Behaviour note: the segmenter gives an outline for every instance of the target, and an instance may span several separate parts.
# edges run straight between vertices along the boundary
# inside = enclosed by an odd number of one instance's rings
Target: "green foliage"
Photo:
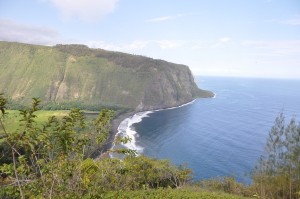
[[[2,121],[6,113],[6,99],[0,94],[1,114],[0,122],[4,135],[0,144],[3,150],[3,155],[0,159],[0,184],[1,188],[0,197],[17,198],[92,198],[100,198],[110,191],[127,190],[135,190],[168,187],[180,187],[186,184],[191,178],[191,171],[184,167],[177,167],[171,164],[167,161],[150,159],[142,156],[134,157],[133,151],[129,152],[130,155],[122,160],[116,159],[109,159],[94,160],[89,158],[90,152],[94,150],[96,146],[100,146],[104,144],[107,139],[109,133],[110,123],[114,115],[113,111],[106,109],[102,110],[98,116],[93,122],[91,127],[87,127],[86,121],[83,112],[78,109],[72,109],[68,115],[64,116],[60,119],[54,116],[50,116],[47,121],[41,125],[37,123],[37,113],[40,101],[39,99],[34,98],[31,107],[20,111],[19,120],[20,126],[15,132],[7,132],[5,126]],[[121,142],[129,141],[128,138],[124,138]],[[121,153],[127,154],[126,150]]]
[[[33,98],[32,107],[19,111],[7,112],[7,99],[0,93],[0,125],[1,129],[0,146],[1,151],[0,158],[0,198],[7,198],[149,198],[213,198],[236,199],[248,197],[275,199],[279,198],[298,199],[300,187],[300,126],[294,118],[286,125],[282,113],[276,120],[274,125],[269,134],[266,147],[267,156],[262,158],[253,173],[253,185],[247,186],[237,182],[232,178],[213,179],[192,183],[192,171],[183,165],[177,167],[166,160],[156,160],[141,156],[136,157],[136,151],[123,149],[112,151],[127,155],[123,159],[105,158],[91,159],[91,155],[98,148],[105,144],[109,135],[111,121],[115,115],[114,111],[104,108],[92,122],[87,121],[83,112],[77,108],[64,113],[58,117],[48,113],[41,115],[39,111],[40,99]],[[4,122],[11,113],[18,114],[16,118],[19,122],[19,126],[13,131],[8,131]],[[116,139],[120,142],[125,143],[131,141],[128,137]],[[50,116],[45,120],[45,115]],[[41,121],[40,116],[44,117]]]
[[[266,150],[267,156],[261,158],[258,164],[253,172],[253,176],[254,186],[258,195],[262,198],[271,198],[269,199],[286,198],[295,199],[299,198],[300,182],[300,124],[297,124],[296,120],[293,117],[287,125],[285,123],[285,119],[282,113],[276,118],[274,125],[269,133],[269,135],[266,146]]]
[[[92,126],[92,131],[87,135],[87,139],[90,141],[86,147],[85,157],[94,157],[96,153],[97,157],[101,154],[98,154],[99,145],[101,146],[106,143],[107,140],[109,136],[110,130],[110,123],[114,116],[115,116],[115,112],[111,110],[107,109],[103,109],[99,114],[97,118],[96,117],[90,125]]]
[[[225,177],[223,178],[216,178],[204,180],[202,180],[196,183],[199,187],[206,190],[222,192],[248,197],[252,197],[256,193],[253,191],[253,187],[245,185],[236,181],[235,178],[231,177]]]
[[[3,97],[3,95],[4,94],[0,93],[0,110],[3,116],[5,113],[7,101],[7,99]]]
[[[57,102],[45,102],[42,104],[41,105],[41,109],[46,110],[69,110],[73,108],[73,107],[77,107],[77,108],[82,110],[97,111],[107,108],[108,109],[116,111],[128,111],[130,108],[125,107],[121,105],[114,104],[94,103],[90,103],[88,104],[84,101],[77,100],[77,101]],[[10,104],[9,103],[9,107],[13,109],[17,109],[15,108],[20,106],[21,105],[14,103]]]
[[[20,116],[20,111],[16,110],[6,110],[6,112],[5,116],[2,120],[8,132],[14,132],[20,130],[21,126],[21,122],[20,121],[22,118],[21,114]],[[36,116],[34,119],[36,124],[39,128],[43,127],[43,125],[47,123],[49,117],[54,116],[59,120],[61,121],[63,117],[68,115],[70,111],[68,110],[51,111],[43,110],[39,110],[34,113]],[[3,132],[3,131],[0,127],[0,136]],[[23,109],[19,109],[22,110],[28,110],[25,108]],[[90,121],[93,118],[89,118]],[[95,117],[96,115],[92,116]]]
[[[0,163],[1,178],[0,185],[4,186],[5,194],[12,192],[15,194],[20,194],[20,197],[24,197],[42,193],[45,195],[52,194],[53,188],[50,183],[58,183],[58,190],[66,188],[66,182],[70,183],[70,177],[76,174],[76,170],[78,161],[82,160],[85,153],[86,146],[90,145],[87,133],[83,133],[86,129],[85,118],[83,112],[78,109],[72,109],[67,116],[64,116],[60,122],[55,116],[49,117],[47,122],[43,125],[37,124],[35,120],[40,100],[33,97],[32,107],[24,110],[20,110],[20,128],[13,132],[7,132],[2,120],[6,112],[5,108],[7,100],[0,94],[1,110],[0,124],[4,133],[0,147],[3,154],[0,158]],[[109,124],[113,114],[107,115],[108,110],[104,110],[99,117]],[[102,123],[98,123],[98,128],[101,128]],[[105,140],[103,140],[97,147],[101,146]],[[97,131],[98,135],[103,131]],[[16,185],[19,189],[13,189]],[[80,182],[75,181],[75,184]]]
[[[112,109],[134,109],[140,105],[147,106],[163,106],[167,107],[177,105],[189,101],[198,96],[204,97],[210,96],[209,92],[200,91],[195,83],[188,67],[159,60],[138,56],[123,53],[111,52],[99,49],[90,49],[85,46],[79,45],[60,45],[53,47],[40,46],[0,41],[0,92],[4,92],[11,97],[8,101],[13,102],[10,106],[11,109],[23,109],[22,105],[27,105],[31,103],[31,96],[39,97],[44,103],[42,108],[48,110],[68,110],[74,107],[87,110],[96,110],[98,111],[104,107]]]
[[[188,186],[180,189],[162,189],[162,188],[154,190],[152,189],[148,190],[128,191],[120,191],[110,192],[102,195],[103,198],[120,199],[138,199],[142,198],[167,199],[180,199],[184,198],[199,199],[197,198],[206,199],[246,199],[246,198],[239,196],[232,195],[218,192],[212,192],[201,189],[197,187],[192,187]]]

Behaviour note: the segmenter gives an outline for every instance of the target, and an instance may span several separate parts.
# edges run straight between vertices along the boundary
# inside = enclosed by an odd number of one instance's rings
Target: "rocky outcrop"
[[[25,44],[6,42],[0,42],[0,92],[5,92],[5,94],[12,97],[12,100],[22,103],[30,101],[31,97],[39,97],[44,101],[49,102],[62,103],[75,102],[78,104],[89,105],[94,104],[96,105],[124,107],[136,110],[149,110],[176,106],[190,101],[198,97],[212,97],[212,92],[200,90],[195,83],[191,72],[187,66],[183,65],[175,64],[161,60],[157,60],[141,56],[137,56],[123,53],[106,51],[101,49],[91,49],[82,45],[58,45],[54,47],[49,47]]]

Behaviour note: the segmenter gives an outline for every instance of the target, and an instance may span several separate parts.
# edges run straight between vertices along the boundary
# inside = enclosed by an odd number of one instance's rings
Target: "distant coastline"
[[[93,158],[97,159],[99,158],[106,157],[108,152],[115,146],[113,145],[117,135],[119,132],[119,127],[122,122],[127,119],[130,119],[135,115],[139,113],[143,113],[149,111],[153,112],[171,109],[179,108],[193,103],[196,99],[193,99],[193,100],[186,103],[181,104],[177,106],[172,107],[168,107],[159,109],[152,110],[134,111],[130,111],[117,115],[111,122],[111,127],[109,137],[107,140],[107,142],[100,148],[93,152],[92,157]]]
[[[121,123],[128,119],[130,120],[131,119],[138,114],[142,114],[147,112],[151,113],[159,111],[168,110],[179,108],[189,105],[194,103],[198,98],[197,98],[185,103],[181,104],[177,106],[164,108],[152,110],[139,111],[129,112],[121,115],[117,117],[112,121],[111,126],[111,136],[108,142],[108,144],[103,151],[104,152],[106,152],[114,147],[113,142],[118,134],[121,133],[119,129],[120,129],[120,125],[123,124]],[[133,125],[128,125],[127,128],[129,128]],[[145,117],[145,115],[140,118],[141,119]],[[213,96],[212,98],[214,98]],[[134,122],[133,124],[135,124]],[[215,94],[214,95],[215,97]]]
[[[154,109],[147,109],[140,111],[141,110],[129,111],[125,112],[118,115],[111,121],[111,127],[109,137],[106,143],[92,154],[92,158],[99,158],[108,156],[108,152],[114,147],[114,142],[118,133],[119,133],[119,128],[121,124],[124,120],[133,118],[136,114],[140,113],[144,113],[150,111],[150,112],[154,112],[179,108],[193,103],[198,99],[203,98],[215,98],[216,96],[215,92],[207,91],[211,94],[206,95],[196,98],[192,99],[191,101],[185,102],[175,106],[165,107]],[[130,126],[127,127],[130,128]]]

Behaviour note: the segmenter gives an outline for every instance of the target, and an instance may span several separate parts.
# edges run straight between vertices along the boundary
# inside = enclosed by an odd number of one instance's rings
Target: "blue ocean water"
[[[264,148],[268,134],[272,126],[277,115],[281,112],[285,114],[288,121],[293,115],[300,120],[300,80],[267,79],[216,77],[196,77],[196,82],[201,88],[213,91],[216,95],[216,98],[206,99],[198,99],[189,105],[174,109],[157,111],[141,114],[139,119],[129,125],[134,137],[134,146],[142,153],[148,156],[160,159],[169,159],[176,164],[182,164],[186,163],[194,172],[194,179],[197,180],[206,178],[226,176],[235,176],[240,182],[249,183],[250,181],[249,175],[260,156],[264,154]]]

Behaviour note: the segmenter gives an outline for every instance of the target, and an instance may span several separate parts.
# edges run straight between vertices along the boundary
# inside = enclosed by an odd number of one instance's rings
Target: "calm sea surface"
[[[174,109],[151,112],[137,115],[127,121],[128,133],[135,138],[130,147],[137,149],[141,153],[159,159],[169,159],[176,164],[181,164],[186,163],[194,172],[194,176],[195,180],[221,176],[235,176],[239,181],[249,183],[249,174],[255,165],[260,156],[264,154],[264,147],[268,133],[277,115],[282,112],[286,115],[288,120],[294,115],[300,122],[300,80],[264,79],[240,78],[208,77],[196,77],[196,81],[200,88],[211,90],[216,94],[216,98],[208,99],[199,99],[189,105]]]

